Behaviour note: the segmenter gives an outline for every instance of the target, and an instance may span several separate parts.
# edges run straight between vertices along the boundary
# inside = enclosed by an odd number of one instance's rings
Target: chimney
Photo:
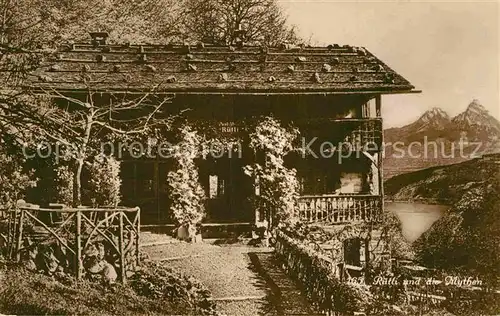
[[[110,35],[106,32],[91,32],[89,33],[92,39],[91,43],[93,44],[91,45],[97,46],[106,45],[106,41],[109,36]]]

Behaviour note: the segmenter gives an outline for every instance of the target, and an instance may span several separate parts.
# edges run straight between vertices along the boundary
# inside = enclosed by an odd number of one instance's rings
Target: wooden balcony
[[[290,120],[283,121],[283,126],[293,125],[299,128],[302,136],[308,139],[318,138],[316,144],[312,146],[319,145],[323,141],[328,141],[335,145],[342,145],[342,148],[336,148],[336,150],[350,151],[354,150],[377,151],[382,151],[382,120],[379,118],[347,118],[343,119],[323,118],[308,118],[310,119]],[[250,119],[230,121],[206,120],[197,119],[192,121],[204,133],[210,136],[225,137],[229,138],[238,137],[243,137],[254,131],[257,121],[254,119]]]
[[[358,149],[363,148],[367,148],[367,144],[376,145],[379,152],[382,148],[382,123],[381,119],[359,119],[361,120],[356,120],[351,123],[352,128],[349,132],[345,137],[343,141],[348,144],[354,148]],[[342,121],[341,125],[342,124],[347,125],[349,121]],[[349,129],[346,127],[347,131]]]
[[[382,150],[383,131],[382,126],[382,120],[379,118],[355,118],[338,119],[322,118],[320,119],[309,119],[297,121],[297,125],[301,131],[303,136],[306,136],[307,138],[318,137],[323,140],[332,142],[336,145],[342,145],[342,148],[337,148],[337,150],[348,151],[358,150],[373,151],[378,152]]]
[[[341,224],[364,221],[369,222],[376,222],[380,220],[382,212],[382,197],[373,195],[327,195],[313,196],[309,195],[299,197],[299,218],[304,221],[313,223],[332,224]]]

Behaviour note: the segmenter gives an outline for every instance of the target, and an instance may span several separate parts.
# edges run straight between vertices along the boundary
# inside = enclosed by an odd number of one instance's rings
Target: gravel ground
[[[168,244],[143,248],[151,260],[164,260],[170,258],[169,265],[183,273],[194,276],[210,289],[220,311],[227,315],[275,315],[273,308],[269,306],[268,299],[270,292],[265,281],[255,270],[248,254],[252,252],[270,252],[270,248],[260,248],[242,245],[229,245],[217,246],[204,243],[196,244],[181,243]]]
[[[220,312],[228,316],[283,315],[316,315],[310,305],[293,283],[285,274],[274,259],[271,248],[267,248],[248,246],[241,243],[216,245],[206,243],[192,244],[180,242],[155,246],[143,247],[150,260],[167,260],[169,265],[181,272],[195,277],[209,288]]]
[[[140,244],[143,246],[147,246],[154,243],[177,243],[180,241],[178,240],[165,234],[159,234],[148,232],[141,232],[140,237]]]
[[[214,298],[253,296],[262,296],[266,294],[263,288],[262,281],[252,269],[250,259],[247,253],[252,252],[265,251],[259,248],[244,246],[216,246],[202,243],[198,244],[190,244],[182,242],[182,243],[169,244],[147,247],[143,249],[149,256],[150,260],[158,260],[173,259],[168,261],[170,266],[182,272],[196,277],[210,289]]]

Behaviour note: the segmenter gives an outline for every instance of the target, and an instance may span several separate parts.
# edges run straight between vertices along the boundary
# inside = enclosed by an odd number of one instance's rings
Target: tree
[[[0,43],[3,49],[21,49],[25,51],[45,47],[55,48],[59,44],[66,41],[76,41],[88,39],[88,32],[95,31],[105,31],[110,33],[112,39],[121,42],[130,41],[139,42],[166,41],[180,34],[181,2],[173,0],[139,0],[135,1],[117,0],[0,0]]]
[[[58,32],[62,40],[69,41],[88,40],[88,32],[95,31],[105,31],[109,33],[111,41],[119,42],[152,43],[159,43],[163,44],[174,39],[178,39],[181,33],[181,1],[171,0],[140,0],[136,1],[124,0],[73,0],[69,1],[56,1],[50,14],[53,18],[53,30]],[[44,0],[50,2],[55,0]]]
[[[0,124],[19,140],[25,147],[31,149],[26,151],[30,157],[40,156],[40,146],[45,146],[50,154],[60,161],[68,161],[73,173],[73,204],[76,206],[81,204],[82,180],[82,171],[85,164],[92,165],[91,160],[102,153],[104,142],[125,142],[147,136],[156,128],[168,127],[170,119],[160,117],[162,106],[170,101],[170,97],[154,95],[154,89],[139,96],[131,96],[126,94],[102,96],[94,93],[90,87],[86,95],[80,98],[64,95],[54,91],[47,91],[41,94],[23,95],[9,103],[0,104]]]
[[[415,242],[414,246],[418,259],[425,265],[445,270],[460,270],[472,275],[480,275],[486,286],[497,286],[500,281],[498,277],[500,270],[500,220],[498,213],[500,206],[500,171],[494,171],[489,179],[481,183],[481,185],[468,191],[456,202],[451,207],[447,214],[436,222]]]
[[[285,15],[275,0],[210,0],[206,1],[190,0],[185,1],[184,22],[184,28],[186,32],[186,38],[214,44],[227,45],[234,43],[239,38],[251,44],[272,45],[276,45],[285,42],[289,42],[294,43],[300,41],[293,26],[289,26]],[[244,30],[243,34],[238,34],[240,29]]]

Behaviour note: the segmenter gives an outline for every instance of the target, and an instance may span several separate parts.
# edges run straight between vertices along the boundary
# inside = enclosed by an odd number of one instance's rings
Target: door
[[[252,191],[252,187],[251,178],[245,175],[243,171],[244,164],[241,159],[223,157],[225,158],[209,159],[205,160],[200,163],[200,179],[205,189],[207,198],[206,209],[207,213],[206,222],[250,222],[254,219],[251,211],[249,198]]]

